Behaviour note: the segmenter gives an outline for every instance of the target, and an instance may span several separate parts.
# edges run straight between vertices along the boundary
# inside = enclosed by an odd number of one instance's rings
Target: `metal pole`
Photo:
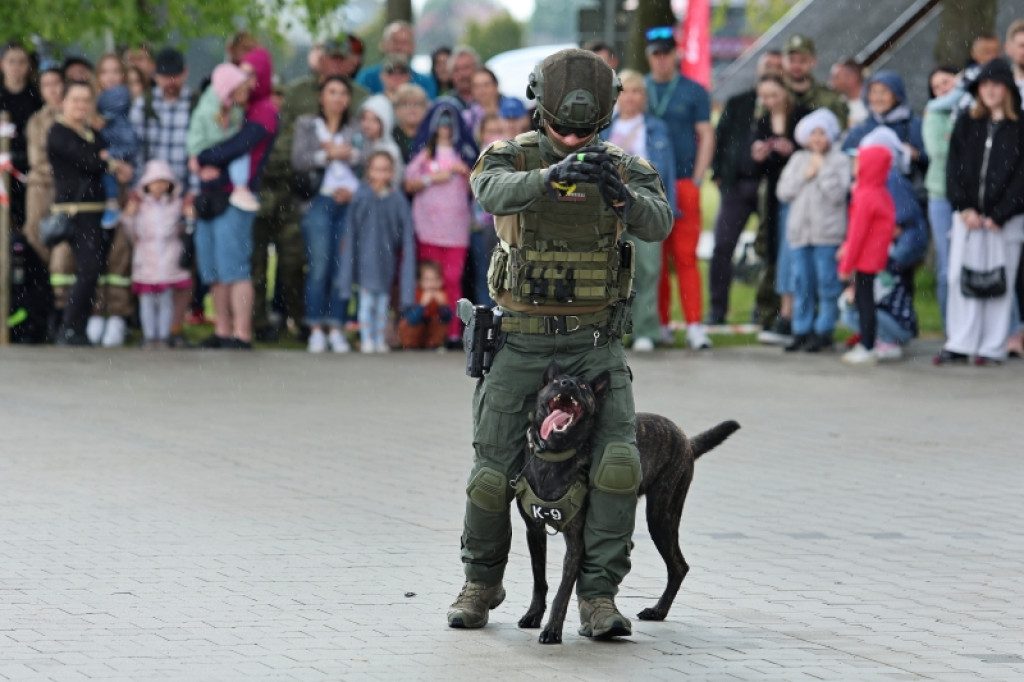
[[[618,0],[604,0],[604,12],[603,41],[614,50],[616,50],[616,13]]]
[[[4,168],[0,173],[0,181],[7,190],[7,200],[0,205],[0,347],[5,347],[9,345],[9,337],[8,318],[10,314],[10,282],[11,278],[10,247],[10,187],[8,171]],[[9,113],[3,110],[0,114],[0,158],[6,158],[10,150],[10,139],[7,135],[3,134],[10,120]]]

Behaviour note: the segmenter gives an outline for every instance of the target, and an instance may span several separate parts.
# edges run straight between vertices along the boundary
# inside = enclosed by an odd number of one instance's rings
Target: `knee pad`
[[[498,513],[507,509],[509,502],[508,492],[510,488],[508,481],[503,473],[491,468],[483,467],[475,474],[467,487],[467,496],[474,505],[485,511]]]
[[[635,494],[640,486],[642,475],[638,452],[634,446],[626,443],[609,443],[605,448],[594,479],[594,485],[597,490],[612,494]]]

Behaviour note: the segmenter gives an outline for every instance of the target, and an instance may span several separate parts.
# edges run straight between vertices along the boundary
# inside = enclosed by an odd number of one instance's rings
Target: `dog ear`
[[[589,381],[596,400],[601,401],[607,394],[610,390],[611,386],[610,376],[611,376],[609,371],[605,370]]]
[[[541,385],[542,387],[546,385],[562,374],[559,364],[553,360],[548,365],[544,372]]]

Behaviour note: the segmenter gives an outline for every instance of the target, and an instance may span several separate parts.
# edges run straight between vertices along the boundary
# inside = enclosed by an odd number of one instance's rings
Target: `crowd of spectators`
[[[123,345],[130,323],[139,322],[144,347],[188,347],[183,326],[210,321],[214,332],[199,345],[211,349],[246,349],[292,330],[315,352],[385,352],[393,348],[459,346],[461,329],[453,304],[462,296],[487,304],[486,272],[494,242],[494,218],[474,204],[468,178],[481,148],[531,129],[530,103],[501,94],[497,77],[468,46],[435,49],[429,74],[413,71],[414,33],[410,24],[395,21],[383,30],[380,63],[363,65],[364,43],[348,34],[315,45],[309,54],[309,74],[285,86],[277,81],[270,53],[247,33],[236,34],[225,47],[225,59],[193,93],[183,53],[136,46],[91,62],[82,56],[42,65],[24,45],[10,41],[0,57],[0,106],[12,119],[11,219],[49,268],[55,308],[48,321],[49,339],[63,345]],[[917,332],[913,280],[931,248],[947,341],[935,361],[992,364],[1022,353],[1020,260],[1024,231],[1024,20],[1011,24],[1003,47],[996,35],[978,36],[968,65],[939,65],[929,76],[931,98],[921,115],[911,107],[901,74],[887,69],[871,73],[849,58],[832,65],[828,86],[815,80],[816,52],[813,39],[795,34],[760,59],[753,87],[727,101],[714,127],[708,91],[681,74],[673,29],[649,29],[645,48],[650,74],[620,71],[623,88],[612,123],[600,135],[657,168],[676,215],[672,233],[662,245],[637,244],[633,350],[640,352],[674,342],[671,273],[674,269],[688,346],[700,350],[713,346],[707,329],[727,323],[735,247],[751,215],[759,216],[756,249],[764,265],[753,316],[762,342],[783,345],[788,352],[833,350],[836,324],[847,323],[855,332],[844,360],[855,365],[898,357]],[[696,251],[701,229],[701,184],[708,176],[722,194],[708,279],[710,308],[705,315]],[[75,225],[70,240],[50,245],[41,238],[40,221],[64,211]],[[1003,292],[973,290],[973,273],[1002,268]],[[618,69],[614,48],[596,43],[586,46]],[[267,273],[270,245],[276,255],[276,273]],[[276,279],[273,301],[267,298],[268,274]]]

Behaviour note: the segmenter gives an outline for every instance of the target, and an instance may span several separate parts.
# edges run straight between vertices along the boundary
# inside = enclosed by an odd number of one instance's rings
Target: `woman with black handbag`
[[[972,354],[977,365],[998,364],[1006,358],[1006,344],[1010,331],[1012,296],[1006,284],[1014,282],[1024,241],[1024,115],[1021,110],[1021,98],[1010,67],[1005,60],[997,58],[984,65],[970,88],[976,104],[957,120],[951,135],[946,177],[947,192],[954,214],[950,243],[946,324],[948,338],[942,350],[934,359],[935,364],[965,363]]]
[[[98,279],[105,270],[115,231],[102,228],[100,219],[104,208],[103,174],[118,167],[118,162],[109,163],[104,141],[89,124],[94,108],[94,91],[88,83],[70,81],[65,85],[61,113],[47,135],[47,155],[53,171],[55,194],[54,213],[63,213],[69,217],[68,241],[75,259],[75,281],[71,288],[56,341],[58,345],[91,346],[85,332],[86,323],[93,307]]]

